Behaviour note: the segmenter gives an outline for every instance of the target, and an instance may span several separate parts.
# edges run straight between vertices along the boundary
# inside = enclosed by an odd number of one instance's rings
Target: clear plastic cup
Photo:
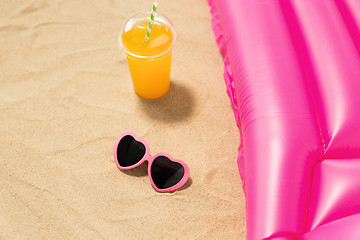
[[[151,12],[142,11],[134,14],[127,19],[123,26],[118,39],[120,49],[125,53],[127,60],[133,83],[134,91],[141,97],[147,99],[153,99],[158,98],[164,95],[169,91],[170,85],[170,75],[172,50],[176,41],[176,34],[172,24],[166,16],[158,12],[156,15],[153,23],[149,41],[145,44],[145,38],[146,30]]]

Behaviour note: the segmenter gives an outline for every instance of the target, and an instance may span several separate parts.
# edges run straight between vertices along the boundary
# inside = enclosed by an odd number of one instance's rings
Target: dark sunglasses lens
[[[151,169],[151,176],[156,186],[160,189],[165,189],[173,186],[180,182],[184,175],[184,167],[180,164],[176,162],[171,161],[170,159],[164,156],[159,156],[157,157],[156,157],[152,164]]]
[[[145,152],[145,147],[142,143],[135,140],[132,136],[128,135],[124,137],[120,140],[120,141],[117,148],[117,156],[118,162],[120,166],[125,167],[131,166],[139,162],[144,156],[146,151]]]

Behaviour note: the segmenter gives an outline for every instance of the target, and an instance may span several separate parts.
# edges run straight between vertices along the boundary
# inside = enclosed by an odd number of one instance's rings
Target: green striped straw
[[[156,16],[156,11],[158,3],[156,2],[154,2],[152,8],[152,10],[149,22],[147,29],[147,32],[145,38],[145,42],[147,43],[150,36],[151,31],[153,22],[154,20],[155,14]]]

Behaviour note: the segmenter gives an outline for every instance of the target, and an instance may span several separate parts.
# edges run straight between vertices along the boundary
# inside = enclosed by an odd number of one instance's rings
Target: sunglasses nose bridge
[[[149,165],[154,161],[154,157],[148,153],[147,152],[146,161],[148,161]]]

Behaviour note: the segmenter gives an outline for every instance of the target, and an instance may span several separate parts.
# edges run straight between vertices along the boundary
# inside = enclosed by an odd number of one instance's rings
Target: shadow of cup
[[[173,81],[172,80],[170,89],[168,93],[164,96],[158,99],[150,100],[144,99],[139,97],[139,104],[141,109],[151,118],[155,120],[168,123],[172,123],[182,121],[186,119],[191,116],[194,110],[195,105],[194,98],[192,91],[185,86]]]

